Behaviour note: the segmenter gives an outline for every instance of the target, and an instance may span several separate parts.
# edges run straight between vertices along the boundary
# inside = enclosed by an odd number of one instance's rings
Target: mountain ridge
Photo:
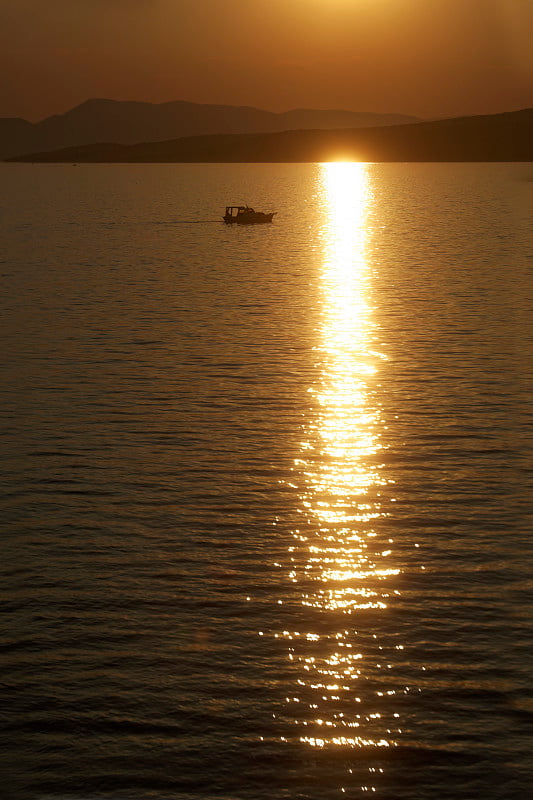
[[[19,118],[0,118],[0,159],[37,151],[42,152],[106,141],[122,144],[133,144],[151,141],[166,141],[187,136],[222,134],[277,132],[289,129],[325,129],[349,127],[370,127],[416,121],[416,117],[398,114],[381,114],[370,112],[355,112],[331,109],[294,109],[284,112],[271,112],[249,106],[233,106],[195,103],[179,100],[156,104],[140,101],[124,101],[101,98],[91,98],[61,114],[55,114],[35,123]]]
[[[148,142],[132,145],[123,145],[107,142],[50,152],[33,153],[8,160],[43,162],[115,162],[120,163],[211,162],[315,162],[343,159],[367,161],[533,161],[533,108],[518,111],[383,127],[327,130],[289,130],[281,132],[254,134],[232,134],[186,137],[160,142]]]

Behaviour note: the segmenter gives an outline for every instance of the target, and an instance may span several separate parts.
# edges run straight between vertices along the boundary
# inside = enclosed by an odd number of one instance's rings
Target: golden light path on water
[[[397,691],[386,671],[393,668],[375,627],[376,619],[386,613],[399,570],[392,559],[391,539],[377,529],[384,516],[379,501],[388,482],[381,462],[383,446],[379,438],[384,428],[375,388],[385,356],[380,353],[372,306],[372,272],[366,257],[367,219],[371,202],[368,166],[362,163],[334,163],[320,165],[319,190],[325,217],[321,235],[322,266],[319,278],[321,298],[320,325],[317,334],[317,384],[310,387],[311,405],[292,484],[299,499],[300,525],[293,533],[295,543],[290,547],[291,581],[297,585],[308,629],[282,632],[289,641],[289,657],[297,675],[294,693],[286,698],[287,716],[299,732],[295,740],[316,747],[388,747],[394,744],[398,729],[398,714],[384,709],[384,701]],[[395,638],[393,648],[403,649]]]

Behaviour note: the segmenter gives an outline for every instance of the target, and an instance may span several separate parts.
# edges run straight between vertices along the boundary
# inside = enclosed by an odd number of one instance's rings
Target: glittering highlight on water
[[[390,546],[384,547],[377,527],[382,516],[380,493],[389,483],[380,462],[382,422],[373,387],[382,361],[387,357],[376,349],[377,331],[372,315],[372,273],[365,257],[366,221],[371,195],[367,165],[355,163],[331,163],[322,165],[319,177],[324,216],[320,239],[323,256],[319,278],[321,295],[321,324],[316,333],[316,381],[308,388],[311,404],[299,455],[295,460],[293,486],[297,487],[301,526],[292,532],[296,543],[289,548],[290,580],[299,587],[301,604],[315,611],[316,631],[282,633],[290,641],[288,656],[300,669],[294,696],[285,698],[287,706],[295,705],[293,724],[300,730],[296,739],[311,746],[388,747],[396,743],[398,732],[398,713],[389,718],[380,698],[397,692],[387,683],[385,692],[371,687],[376,670],[392,668],[389,664],[373,664],[369,649],[353,627],[360,614],[379,613],[387,608],[399,569],[395,567]]]

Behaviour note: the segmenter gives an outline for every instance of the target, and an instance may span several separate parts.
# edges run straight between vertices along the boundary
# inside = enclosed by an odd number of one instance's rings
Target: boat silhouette
[[[276,212],[259,212],[248,206],[227,206],[226,211],[223,217],[224,222],[228,224],[247,224],[268,223],[272,222],[273,217]]]

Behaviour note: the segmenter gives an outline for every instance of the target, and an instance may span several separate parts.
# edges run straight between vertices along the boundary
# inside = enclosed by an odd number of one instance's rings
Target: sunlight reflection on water
[[[353,631],[354,614],[385,610],[392,592],[391,580],[400,572],[390,560],[391,550],[380,545],[375,526],[383,514],[380,504],[380,489],[389,483],[380,462],[382,419],[371,385],[385,356],[375,349],[376,330],[371,307],[371,270],[366,258],[367,217],[371,196],[367,164],[336,162],[322,165],[319,179],[325,218],[321,232],[323,258],[320,277],[321,293],[320,325],[317,334],[317,381],[308,390],[314,400],[294,471],[294,485],[298,491],[301,526],[292,532],[296,543],[290,548],[291,581],[299,586],[300,604],[316,611],[316,630],[283,632],[290,641],[289,659],[300,666],[297,691],[285,702],[298,704],[298,741],[320,748],[328,745],[361,746],[391,746],[397,731],[383,726],[382,713],[372,706],[376,695],[383,698],[384,691],[362,690],[361,683],[369,679],[367,657],[358,644],[357,631]]]

